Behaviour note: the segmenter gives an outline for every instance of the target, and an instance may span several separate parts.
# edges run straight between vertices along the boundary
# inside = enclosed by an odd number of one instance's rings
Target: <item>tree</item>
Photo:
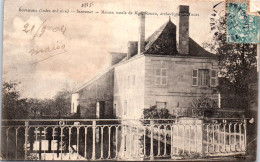
[[[70,114],[71,100],[71,92],[67,90],[64,89],[64,90],[58,92],[55,96],[53,100],[54,104],[53,102],[54,110],[60,115],[66,115]]]
[[[212,42],[206,42],[202,45],[206,48],[209,48],[211,52],[215,53],[218,57],[218,59],[220,70],[220,76],[225,78],[230,83],[226,83],[226,86],[220,85],[218,90],[227,89],[230,93],[234,93],[242,98],[247,98],[251,95],[249,92],[249,84],[257,84],[257,59],[256,61],[257,48],[255,44],[237,43],[230,43],[226,42],[227,38],[226,31],[227,26],[226,25],[226,16],[222,16],[215,22],[216,26],[216,30],[214,31],[213,40]],[[245,99],[245,102],[248,102],[248,99]]]
[[[41,99],[31,98],[27,100],[28,104],[29,104],[30,116],[32,118],[38,118],[43,116],[41,115],[52,115],[56,112],[53,111],[54,103],[53,105],[54,101],[51,99]]]
[[[2,89],[2,118],[5,119],[24,119],[28,118],[29,111],[28,110],[28,106],[27,99],[22,99],[21,100],[19,91],[16,90],[16,88],[19,84],[20,83],[10,82],[3,82]]]
[[[53,116],[62,115],[69,115],[70,113],[71,99],[71,95],[70,91],[66,90],[59,91],[55,96],[53,99],[41,99],[31,98],[29,99],[25,98],[21,98],[20,92],[17,90],[17,86],[21,83],[13,82],[3,82],[2,87],[2,95],[3,93],[2,100],[2,115],[3,119],[16,119],[37,118],[41,118],[43,114],[44,115],[49,115]]]

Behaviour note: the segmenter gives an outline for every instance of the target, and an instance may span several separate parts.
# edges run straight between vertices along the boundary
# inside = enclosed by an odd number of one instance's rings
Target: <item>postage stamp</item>
[[[227,29],[226,27],[227,33],[227,42],[242,43],[258,43],[260,42],[259,31],[260,21],[260,17],[256,16],[248,15],[247,12],[248,3],[240,3],[230,2],[228,3],[227,4]]]

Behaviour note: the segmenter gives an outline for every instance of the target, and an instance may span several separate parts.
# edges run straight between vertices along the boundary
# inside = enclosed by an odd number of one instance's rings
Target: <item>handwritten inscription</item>
[[[48,32],[49,32],[46,38],[49,39],[47,38],[52,34],[59,32],[64,35],[65,34],[67,29],[65,25],[61,25],[55,26],[51,25],[47,25],[47,19],[46,19],[39,24],[27,23],[23,26],[23,27],[22,31],[26,34],[28,34],[32,35],[30,41],[32,41],[38,38],[37,40],[42,41],[40,38]],[[66,44],[61,42],[62,41],[57,41],[51,45],[43,45],[43,47],[31,48],[28,53],[32,56],[43,55],[45,55],[43,60],[40,61],[46,60],[57,55],[67,52],[66,48]],[[37,41],[33,43],[35,44],[36,43],[37,45]],[[50,39],[52,39],[52,38],[48,38]]]
[[[24,28],[25,29],[21,30],[27,34],[32,33],[33,35],[32,39],[30,40],[34,40],[37,37],[42,37],[47,31],[54,32],[62,32],[60,33],[65,34],[66,30],[66,27],[64,25],[58,26],[47,26],[46,23],[47,19],[45,19],[37,29],[35,24],[26,23],[24,26]]]
[[[66,45],[64,44],[55,44],[55,45],[51,47],[49,46],[37,49],[34,49],[34,48],[29,51],[29,54],[33,55],[37,55],[45,53],[47,54],[48,53],[57,52],[55,51],[59,52],[58,51],[62,53],[67,52],[66,47]]]

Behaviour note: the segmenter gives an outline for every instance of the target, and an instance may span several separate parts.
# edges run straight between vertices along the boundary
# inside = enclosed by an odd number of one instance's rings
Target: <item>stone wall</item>
[[[105,113],[104,111],[105,118],[112,118],[113,116],[113,94],[114,70],[113,68],[109,69],[109,70],[99,77],[98,77],[91,82],[77,93],[79,93],[79,98],[80,114],[82,118],[96,118],[96,106],[97,102],[102,101],[104,101],[105,105]]]
[[[187,108],[192,100],[201,97],[203,94],[210,98],[214,99],[218,99],[216,87],[209,87],[211,86],[204,87],[196,86],[192,86],[192,71],[195,69],[209,69],[209,70],[213,69],[218,70],[217,60],[203,58],[185,57],[167,57],[145,56],[145,98],[144,102],[145,108],[149,108],[151,106],[156,105],[156,102],[166,102],[166,108],[170,110],[170,113],[172,113],[172,109],[177,107],[182,108]],[[167,85],[155,85],[155,70],[159,68],[163,68],[167,69]]]

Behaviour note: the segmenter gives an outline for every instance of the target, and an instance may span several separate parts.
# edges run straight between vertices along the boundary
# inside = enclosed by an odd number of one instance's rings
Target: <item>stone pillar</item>
[[[203,148],[203,120],[198,118],[194,118],[184,117],[179,119],[179,131],[178,133],[182,136],[179,136],[180,140],[178,142],[180,143],[178,144],[180,149],[185,149],[183,150],[189,151],[189,147],[191,147],[191,151],[194,152],[198,153],[202,155],[204,151]],[[191,134],[194,134],[194,136],[191,136]],[[184,138],[182,137],[185,136]]]
[[[182,54],[188,54],[189,52],[189,6],[180,5],[178,8],[179,12],[179,19],[177,37],[177,48],[179,53]]]
[[[139,16],[140,23],[139,26],[139,30],[138,45],[138,54],[142,54],[140,53],[144,52],[145,46],[145,14],[144,12],[140,12],[138,16]]]

